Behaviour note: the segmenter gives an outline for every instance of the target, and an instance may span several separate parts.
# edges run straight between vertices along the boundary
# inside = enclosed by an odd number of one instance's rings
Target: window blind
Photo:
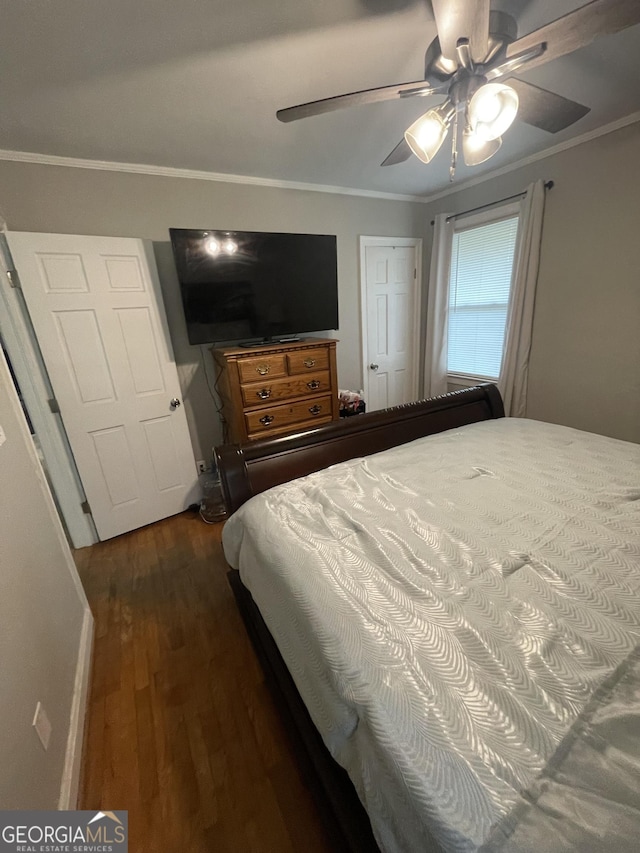
[[[515,215],[503,219],[457,230],[453,236],[449,285],[448,346],[447,368],[449,373],[467,375],[494,380],[499,378],[502,362],[519,216]]]

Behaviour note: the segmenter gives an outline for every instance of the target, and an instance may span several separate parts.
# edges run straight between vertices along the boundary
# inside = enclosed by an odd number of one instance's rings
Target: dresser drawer
[[[311,398],[294,403],[275,406],[245,413],[245,419],[248,433],[251,438],[263,433],[276,432],[282,429],[289,430],[293,426],[300,424],[308,425],[312,422],[326,422],[332,419],[332,398],[330,394],[324,396]]]
[[[298,397],[316,395],[331,392],[331,381],[329,371],[313,371],[307,375],[275,380],[268,382],[255,383],[251,385],[243,385],[241,389],[243,405],[247,407],[256,407]]]
[[[282,352],[278,354],[268,354],[251,358],[239,359],[237,363],[241,383],[253,382],[259,381],[262,376],[274,377],[283,377],[287,375],[287,370],[285,356]]]
[[[329,370],[329,353],[327,348],[314,348],[286,354],[288,374],[296,374],[307,373],[310,371],[325,370]]]

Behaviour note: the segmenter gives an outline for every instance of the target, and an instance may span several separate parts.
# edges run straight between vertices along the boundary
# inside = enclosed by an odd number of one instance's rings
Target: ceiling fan
[[[601,35],[614,33],[640,23],[640,0],[595,0],[518,39],[516,20],[507,13],[490,9],[490,0],[431,0],[438,35],[426,50],[424,79],[330,97],[279,110],[276,115],[280,121],[288,122],[347,107],[393,99],[446,94],[445,101],[421,116],[406,130],[403,139],[380,165],[389,166],[405,161],[413,152],[422,162],[429,163],[441,147],[451,127],[452,135],[451,180],[454,176],[458,154],[459,127],[462,126],[462,150],[465,163],[472,166],[483,162],[495,154],[502,144],[502,136],[517,116],[521,121],[553,133],[568,127],[589,112],[588,107],[511,76],[516,70],[533,68],[583,47]]]

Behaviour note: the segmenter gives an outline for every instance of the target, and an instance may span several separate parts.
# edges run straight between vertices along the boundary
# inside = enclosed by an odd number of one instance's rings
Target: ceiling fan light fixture
[[[462,144],[464,161],[467,166],[475,166],[480,164],[491,158],[500,148],[502,144],[502,137],[490,140],[486,140],[481,137],[471,128],[466,128],[463,133]]]
[[[429,163],[438,152],[446,137],[453,112],[453,108],[448,101],[438,107],[432,109],[417,119],[405,132],[405,139],[412,152],[424,163]]]
[[[519,103],[518,95],[514,89],[504,84],[494,83],[489,83],[480,87],[475,93],[469,102],[468,109],[469,121],[474,132],[485,141],[497,140],[511,126],[517,114]]]

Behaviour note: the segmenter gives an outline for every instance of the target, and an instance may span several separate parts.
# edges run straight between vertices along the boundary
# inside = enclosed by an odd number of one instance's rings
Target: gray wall
[[[3,356],[0,350],[0,424],[7,439],[0,447],[0,691],[0,809],[57,808],[61,791],[83,620],[87,604],[31,439]],[[31,725],[38,700],[42,702],[53,726],[48,752],[44,751]]]
[[[359,291],[359,235],[422,237],[425,219],[423,204],[334,194],[186,179],[0,161],[0,205],[10,230],[114,236],[129,236],[153,240],[196,458],[207,458],[221,437],[212,389],[215,377],[207,347],[193,347],[188,344],[168,235],[169,227],[216,228],[337,234],[340,326],[338,333],[338,378],[340,387],[362,388]]]
[[[547,196],[531,355],[527,415],[532,418],[559,423],[640,443],[640,167],[637,160],[640,149],[640,122],[627,127],[427,205],[426,214],[430,221],[438,212],[460,212],[518,192],[537,177],[556,182]]]
[[[636,159],[640,144],[640,124],[635,124],[427,205],[257,186],[0,161],[0,206],[12,230],[148,237],[154,244],[196,457],[208,457],[212,445],[221,439],[212,390],[214,379],[208,348],[191,347],[187,341],[167,232],[168,227],[212,227],[333,233],[338,235],[340,306],[338,369],[340,387],[362,387],[361,348],[359,326],[358,235],[411,236],[424,237],[426,275],[431,234],[428,221],[439,211],[458,212],[520,191],[537,177],[555,180],[555,188],[548,194],[531,358],[528,416],[640,442],[640,240],[637,234],[640,217],[640,170]]]

